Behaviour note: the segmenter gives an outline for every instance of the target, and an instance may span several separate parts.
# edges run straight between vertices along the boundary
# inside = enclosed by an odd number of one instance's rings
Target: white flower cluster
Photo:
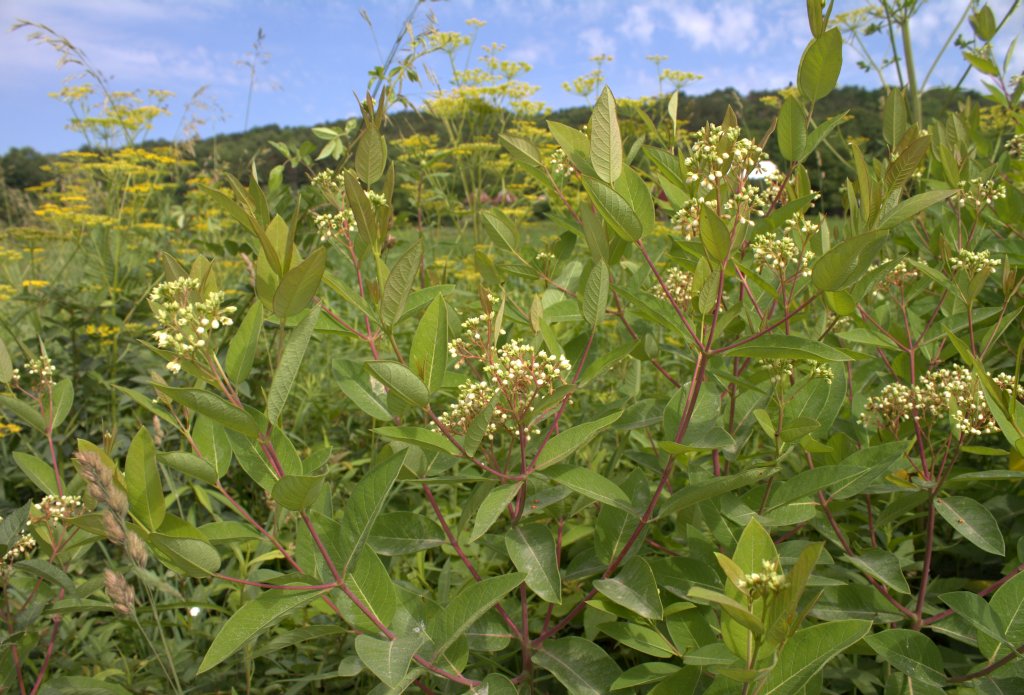
[[[1006,149],[1010,156],[1017,159],[1024,158],[1024,133],[1018,133],[1009,139],[1006,144]]]
[[[28,554],[36,547],[36,541],[33,536],[26,534],[22,534],[19,538],[4,554],[0,559],[0,575],[5,573],[7,566],[16,562],[19,558]]]
[[[949,416],[958,432],[965,435],[978,435],[995,433],[1000,429],[987,404],[981,382],[971,370],[961,364],[932,370],[922,375],[917,386],[912,388],[895,382],[883,388],[880,395],[869,398],[859,419],[863,426],[886,427],[896,432],[901,422],[928,419],[937,421]],[[1024,387],[1015,383],[1012,376],[1003,373],[993,378],[999,388],[1009,395],[1018,399],[1024,398]]]
[[[890,267],[883,278],[878,281],[872,295],[877,299],[882,299],[886,291],[890,289],[906,287],[911,282],[919,277],[919,271],[904,260],[900,260]],[[877,264],[872,264],[868,269],[868,274],[892,261],[888,258],[884,258]]]
[[[801,275],[805,277],[811,275],[811,269],[805,266],[814,256],[813,252],[806,250],[802,253],[793,239],[789,237],[776,238],[773,233],[765,233],[757,236],[751,244],[755,267],[760,270],[765,267],[775,270],[781,275],[786,271],[787,266],[793,263],[801,270]]]
[[[543,263],[552,262],[556,260],[555,255],[549,252],[541,251],[537,253],[535,258],[537,262],[543,264]]]
[[[165,365],[170,372],[177,373],[181,368],[180,358],[191,359],[197,350],[202,350],[208,346],[211,333],[224,326],[233,325],[231,315],[237,310],[234,306],[220,307],[225,294],[219,291],[207,293],[205,297],[199,297],[200,281],[194,278],[183,277],[159,284],[148,297],[156,319],[164,327],[152,334],[160,348],[170,350],[177,356]]]
[[[961,208],[969,206],[978,209],[991,204],[998,200],[1006,198],[1007,193],[1006,186],[1002,183],[995,180],[979,178],[968,180],[961,180],[959,184],[960,189],[953,198]]]
[[[788,218],[784,224],[784,232],[791,234],[799,233],[808,236],[816,234],[820,231],[820,224],[807,219],[803,212],[798,212]]]
[[[46,495],[39,503],[35,503],[26,525],[31,525],[51,520],[60,520],[75,516],[83,509],[82,497],[75,495]]]
[[[494,342],[496,337],[493,323],[497,314],[492,308],[482,314],[465,320],[461,325],[464,335],[449,342],[448,347],[449,353],[456,361],[456,368],[468,361],[483,359],[483,356],[489,354],[490,347]],[[488,300],[492,306],[498,302],[499,298],[493,295],[488,295]],[[498,336],[505,335],[505,330],[501,329],[496,332]]]
[[[344,190],[344,175],[340,172],[325,170],[318,173],[311,178],[310,183],[315,187],[320,189],[328,198],[333,200],[334,198],[343,194]]]
[[[799,361],[796,360],[759,360],[759,364],[769,372],[771,382],[776,383],[794,376],[796,367]],[[834,377],[834,374],[830,366],[816,363],[812,363],[813,365],[809,372],[810,379],[822,379],[831,384]]]
[[[333,239],[340,235],[347,236],[358,230],[354,215],[350,209],[346,208],[334,214],[326,213],[314,213],[312,218],[319,234],[321,243]]]
[[[956,256],[951,259],[950,263],[952,270],[964,270],[969,274],[974,275],[986,270],[991,271],[997,270],[1002,260],[996,258],[992,258],[989,251],[974,252],[964,249],[962,249],[957,252]]]
[[[829,365],[819,364],[812,368],[810,375],[811,379],[822,379],[831,385],[834,377],[834,373],[832,369]]]
[[[55,368],[48,356],[43,355],[38,358],[31,359],[25,366],[25,374],[19,369],[12,369],[12,381],[19,384],[25,376],[32,377],[32,379],[39,387],[46,388],[54,385]]]
[[[762,572],[746,574],[743,578],[737,582],[737,588],[753,598],[779,593],[787,584],[787,580],[781,569],[778,561],[762,560]]]
[[[554,151],[549,160],[549,166],[552,172],[558,176],[567,177],[572,176],[578,173],[576,169],[563,149],[560,147]]]
[[[709,124],[693,135],[689,154],[683,161],[687,183],[696,185],[696,189],[688,204],[673,215],[671,222],[674,228],[692,237],[698,235],[700,210],[705,204],[714,205],[718,213],[727,218],[735,217],[739,224],[753,226],[755,217],[762,217],[780,195],[780,187],[785,178],[770,160],[765,159],[763,149],[750,139],[740,137],[740,128]]]
[[[676,267],[671,267],[662,277],[664,288],[659,284],[655,285],[651,290],[656,296],[665,298],[666,294],[677,307],[684,307],[693,297],[693,274]]]
[[[460,386],[457,402],[439,418],[441,424],[457,433],[464,433],[474,418],[492,399],[496,398],[493,415],[486,429],[488,439],[492,440],[499,427],[511,433],[524,435],[528,442],[533,434],[539,434],[539,429],[530,425],[537,416],[536,407],[537,400],[552,393],[556,386],[566,384],[566,375],[572,366],[564,356],[549,355],[545,350],[536,351],[534,347],[516,340],[511,340],[496,351],[493,361],[483,367],[484,378],[477,381],[469,381]]]

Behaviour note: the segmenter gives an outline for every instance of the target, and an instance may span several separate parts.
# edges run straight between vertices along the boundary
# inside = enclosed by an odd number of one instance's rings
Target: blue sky
[[[176,93],[169,116],[158,120],[153,136],[174,137],[185,104],[196,90],[205,86],[204,100],[217,103],[201,135],[242,130],[248,86],[248,70],[239,64],[262,26],[269,61],[259,68],[249,124],[311,125],[356,114],[354,94],[365,91],[368,71],[387,53],[414,0],[1,0],[0,26],[10,27],[18,18],[45,23],[75,42],[119,90],[167,89]],[[644,58],[655,53],[669,57],[663,66],[703,74],[706,78],[687,89],[692,94],[729,86],[742,90],[783,88],[794,79],[800,55],[809,37],[804,0],[451,0],[422,4],[415,23],[421,29],[432,11],[442,31],[470,31],[464,21],[475,17],[488,23],[478,30],[478,44],[504,43],[506,57],[530,62],[535,68],[525,79],[541,87],[537,97],[555,108],[583,103],[579,97],[564,92],[562,83],[590,70],[589,57],[606,52],[616,59],[606,68],[606,80],[618,97],[657,93],[656,68]],[[53,49],[28,42],[24,31],[0,33],[0,90],[6,107],[0,111],[0,151],[27,145],[48,153],[78,146],[81,138],[65,130],[68,108],[50,97],[74,71],[71,66],[58,70]],[[913,25],[919,70],[923,73],[967,5],[967,0],[929,0]],[[841,83],[877,86],[877,78],[858,70],[854,50],[847,45]],[[955,48],[935,69],[931,85],[955,83],[963,68]],[[1024,31],[1024,11],[1015,13],[996,48],[1000,58],[1010,40]],[[837,0],[837,11],[853,9],[861,3]],[[1024,64],[1024,46],[1011,63],[1018,72]],[[1011,0],[990,2],[999,17]],[[373,33],[360,15],[361,8],[373,22]],[[411,98],[423,97],[413,88]]]

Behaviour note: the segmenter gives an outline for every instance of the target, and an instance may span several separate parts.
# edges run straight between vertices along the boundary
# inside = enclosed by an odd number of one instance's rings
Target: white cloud
[[[605,33],[603,29],[596,27],[592,27],[581,31],[578,35],[578,40],[586,49],[588,57],[592,57],[602,54],[614,55],[616,48],[616,44],[615,39]]]
[[[651,39],[655,29],[655,25],[651,15],[651,7],[644,5],[635,5],[630,7],[626,14],[625,19],[619,29],[620,33],[631,39],[647,44]]]

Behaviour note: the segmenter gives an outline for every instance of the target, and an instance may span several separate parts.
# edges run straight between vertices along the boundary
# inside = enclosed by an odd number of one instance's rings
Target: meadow
[[[39,181],[4,189],[0,255],[0,693],[511,693],[976,694],[1024,692],[1024,384],[1024,302],[1024,83],[993,45],[1007,18],[971,4],[957,49],[985,91],[925,90],[915,75],[910,21],[919,3],[890,1],[842,16],[809,0],[803,57],[791,88],[762,95],[749,111],[729,103],[701,121],[680,105],[696,75],[663,69],[663,94],[617,101],[596,57],[593,71],[566,85],[589,104],[564,121],[548,116],[526,79],[530,67],[474,45],[469,33],[434,31],[399,38],[398,59],[375,70],[356,119],[244,149],[243,165],[218,158],[210,142],[148,143],[150,124],[166,115],[166,92],[119,92],[72,42],[40,24],[19,27],[28,39],[49,44],[85,76],[59,93],[87,147],[47,158]],[[895,57],[904,68],[876,103],[823,112],[837,88],[845,45],[879,29],[892,36],[891,55],[865,58],[881,75]],[[452,65],[423,105],[404,98],[428,55]]]

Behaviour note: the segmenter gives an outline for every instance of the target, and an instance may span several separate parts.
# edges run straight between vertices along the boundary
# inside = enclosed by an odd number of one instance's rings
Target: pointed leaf
[[[288,396],[298,373],[306,350],[320,314],[320,307],[314,307],[288,337],[273,379],[267,401],[267,418],[273,425],[277,423],[287,401]]]
[[[540,470],[559,462],[568,457],[587,444],[599,433],[617,421],[622,416],[622,410],[590,422],[581,424],[564,430],[550,439],[538,454],[535,465],[535,469]]]
[[[555,539],[549,527],[542,524],[516,525],[505,533],[505,543],[509,556],[517,570],[526,574],[526,585],[547,603],[561,604],[561,581],[557,561]]]
[[[798,630],[784,645],[764,687],[763,695],[788,695],[800,693],[810,681],[828,662],[865,637],[871,628],[871,622],[866,620],[838,620]]]
[[[555,482],[598,502],[612,506],[627,512],[635,512],[628,497],[619,486],[599,473],[588,468],[575,467],[570,464],[559,464],[546,470],[546,475]]]
[[[164,520],[165,510],[162,483],[157,465],[156,454],[152,438],[145,427],[139,429],[132,441],[126,457],[125,478],[131,514],[141,525],[150,530],[157,530]]]
[[[592,642],[580,637],[568,637],[544,641],[543,647],[534,654],[534,663],[551,672],[571,695],[604,695],[610,691],[614,682],[621,676],[621,669],[605,651]]]
[[[623,152],[619,124],[617,118],[615,101],[609,88],[605,86],[597,100],[590,119],[590,148],[591,160],[598,177],[606,183],[611,184],[621,175]]]
[[[448,358],[447,344],[448,340],[447,306],[442,295],[438,295],[427,308],[416,328],[413,338],[409,359],[411,369],[423,382],[431,393],[438,389],[443,381]]]
[[[403,312],[405,304],[411,291],[419,271],[423,250],[421,243],[417,242],[400,257],[389,271],[382,296],[381,303],[381,315],[384,325],[389,328],[393,327]]]
[[[355,650],[361,661],[386,685],[391,688],[395,688],[403,681],[413,657],[422,642],[421,638],[412,636],[402,637],[390,641],[373,638],[366,635],[358,635],[355,639]]]
[[[285,590],[267,590],[255,600],[244,604],[225,623],[214,639],[198,669],[198,674],[207,671],[221,663],[237,651],[249,641],[266,630],[275,622],[287,614],[306,605],[325,592],[325,590],[315,591]]]
[[[433,643],[433,659],[441,656],[474,622],[497,603],[501,598],[520,585],[526,577],[523,573],[515,572],[482,580],[471,584],[450,599],[448,606],[428,622],[427,632]]]
[[[275,314],[281,318],[286,318],[297,314],[307,307],[319,288],[326,267],[327,247],[319,247],[312,252],[310,256],[284,274],[274,294],[273,301],[273,309]]]
[[[614,578],[594,580],[594,587],[602,594],[614,602],[646,618],[660,620],[663,614],[663,608],[655,576],[647,562],[640,558],[635,557],[627,562]]]
[[[956,532],[984,551],[1001,556],[1005,554],[1005,542],[997,520],[986,507],[971,497],[952,497],[935,498],[936,509],[940,516],[950,524]]]

